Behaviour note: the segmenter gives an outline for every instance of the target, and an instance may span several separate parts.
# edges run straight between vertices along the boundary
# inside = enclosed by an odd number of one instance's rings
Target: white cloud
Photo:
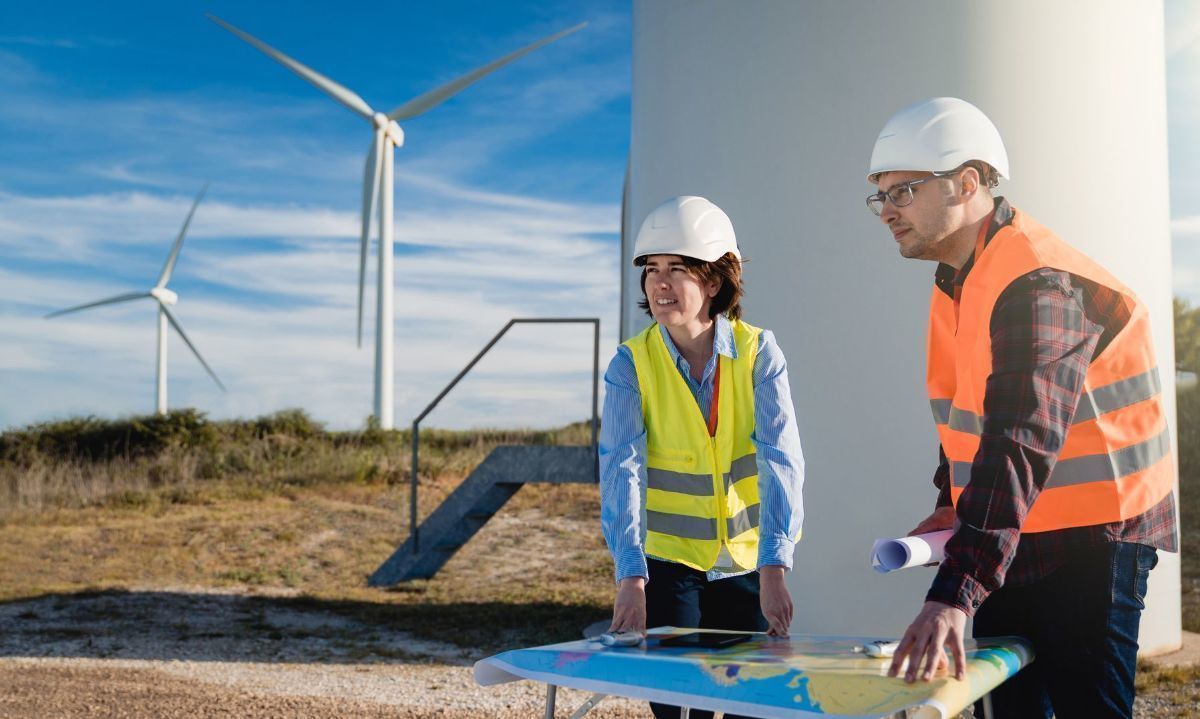
[[[58,37],[23,35],[14,36],[0,36],[0,45],[18,45],[42,48],[53,48],[74,50],[90,46],[105,47],[118,47],[125,44],[123,40],[97,36],[90,36],[82,40],[64,37]]]
[[[1178,239],[1200,236],[1200,215],[1188,215],[1186,216],[1172,218],[1170,225],[1172,237]]]
[[[137,162],[132,160],[110,162],[106,164],[85,164],[78,167],[81,172],[103,179],[126,184],[153,187],[159,189],[174,189],[179,184],[177,180],[142,172],[135,167]]]
[[[95,88],[71,85],[71,74],[44,74],[23,56],[0,49],[0,128],[23,143],[0,155],[0,372],[0,428],[71,413],[114,415],[148,411],[152,405],[156,324],[153,302],[141,301],[45,320],[44,313],[152,284],[199,186],[210,179],[212,186],[194,221],[171,285],[181,296],[175,315],[230,391],[222,395],[174,333],[168,343],[171,405],[194,405],[217,417],[248,416],[297,405],[337,427],[359,426],[371,410],[375,303],[374,246],[366,283],[363,350],[354,346],[358,275],[359,195],[369,127],[316,92],[291,95],[241,83],[239,75],[196,76],[195,89],[99,97]],[[601,316],[606,360],[615,341],[617,205],[546,199],[570,194],[552,179],[571,175],[573,162],[594,163],[560,150],[539,157],[537,143],[564,125],[627,93],[628,61],[612,58],[611,43],[628,29],[610,16],[548,52],[515,64],[412,125],[409,143],[396,155],[396,414],[399,425],[418,410],[513,316]],[[446,401],[434,424],[547,426],[582,418],[590,410],[591,334],[586,327],[518,327]],[[503,180],[509,171],[553,178],[523,192]],[[480,63],[466,52],[449,77]],[[525,37],[491,40],[485,50],[533,39]],[[571,23],[547,18],[546,34]],[[271,63],[247,53],[246,62]]]
[[[1195,46],[1196,42],[1200,37],[1200,13],[1197,13],[1193,3],[1188,0],[1169,0],[1164,6],[1166,19],[1164,44],[1167,58],[1171,59]]]
[[[17,54],[0,49],[0,86],[6,86],[16,88],[31,86],[41,81],[45,78],[35,65]]]
[[[295,208],[223,201],[202,205],[173,280],[203,283],[183,292],[174,312],[194,343],[230,390],[222,395],[173,332],[168,351],[171,406],[194,404],[218,417],[255,415],[297,405],[337,427],[358,427],[370,412],[373,382],[374,261],[367,282],[364,349],[354,348],[358,257],[356,216],[322,207]],[[397,256],[396,307],[397,422],[406,423],[511,317],[561,315],[602,317],[606,360],[615,341],[617,290],[615,232],[619,208],[491,194],[488,202],[478,201],[481,192],[439,180],[428,184],[452,201],[450,210],[408,213],[397,221],[397,237],[421,238],[417,253]],[[7,250],[42,243],[34,268],[0,268],[0,315],[9,348],[0,354],[0,367],[12,381],[12,394],[0,410],[0,427],[74,413],[109,415],[146,411],[152,401],[155,342],[154,304],[148,300],[98,308],[47,321],[40,316],[47,311],[135,289],[105,278],[105,263],[144,254],[150,285],[191,198],[164,198],[141,193],[33,198],[7,193],[0,196],[0,214],[7,224],[0,245]],[[429,420],[439,426],[548,426],[585,418],[590,410],[591,327],[517,327]],[[227,243],[257,235],[286,238],[274,251],[220,252],[205,245],[210,241]],[[65,252],[88,269],[83,279],[63,279],[50,259]],[[69,244],[38,220],[41,214],[69,219]]]
[[[86,89],[75,90],[41,74],[34,64],[18,55],[0,50],[0,124],[38,139],[38,150],[45,150],[45,161],[5,167],[10,182],[19,178],[51,182],[63,178],[63,168],[108,181],[185,190],[204,176],[244,196],[287,185],[291,196],[314,196],[334,184],[349,188],[361,178],[363,160],[370,138],[370,126],[314,91],[298,97],[240,85],[236,76],[205,78],[204,83],[225,82],[219,95],[206,88],[193,91],[98,98]],[[414,120],[410,143],[398,153],[398,163],[428,174],[458,174],[487,168],[498,154],[536,143],[553,129],[628,93],[628,60],[582,58],[579,44],[559,47],[553,62],[537,53],[488,78],[448,105]],[[70,141],[86,130],[87,144]],[[267,58],[248,56],[246,60],[270,64]],[[352,190],[344,196],[353,203],[359,194]]]
[[[1172,280],[1173,295],[1186,301],[1194,307],[1200,306],[1200,271],[1177,263],[1173,267]]]

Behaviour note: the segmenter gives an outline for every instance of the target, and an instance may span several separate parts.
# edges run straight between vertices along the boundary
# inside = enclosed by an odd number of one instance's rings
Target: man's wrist
[[[987,597],[988,592],[974,577],[964,574],[955,574],[948,572],[943,568],[935,578],[926,596],[926,601],[935,602],[961,610],[969,617],[973,617],[976,611]]]

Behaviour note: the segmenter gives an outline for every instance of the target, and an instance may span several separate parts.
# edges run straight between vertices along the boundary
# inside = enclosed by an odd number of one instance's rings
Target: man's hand
[[[769,565],[759,568],[760,584],[760,600],[761,610],[769,625],[768,636],[787,636],[793,614],[793,604],[785,582],[785,567],[777,565]]]
[[[955,508],[952,506],[946,506],[935,509],[933,513],[923,520],[912,530],[907,534],[910,536],[948,529],[953,529],[956,518]]]
[[[645,586],[646,578],[639,576],[632,576],[621,580],[614,604],[613,620],[609,632],[632,631],[645,634],[647,617],[646,608]]]
[[[929,682],[936,672],[943,671],[948,663],[944,647],[949,642],[954,663],[955,678],[960,680],[964,678],[965,657],[964,642],[966,615],[962,610],[937,602],[927,601],[914,621],[907,629],[895,653],[888,671],[889,678],[897,676],[907,657],[909,661],[905,677],[905,682],[912,683],[919,677],[923,681]]]

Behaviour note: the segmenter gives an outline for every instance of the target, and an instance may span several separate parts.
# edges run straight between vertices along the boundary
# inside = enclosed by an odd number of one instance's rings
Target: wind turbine
[[[379,206],[379,254],[378,259],[374,409],[380,429],[394,429],[393,377],[394,373],[393,242],[393,177],[394,149],[404,146],[404,133],[398,123],[425,113],[493,71],[543,46],[583,28],[583,23],[541,39],[400,105],[386,114],[372,109],[359,95],[212,14],[205,14],[209,19],[277,61],[345,107],[372,123],[374,133],[364,168],[358,297],[358,344],[361,348],[364,285],[371,217],[377,201]]]
[[[175,267],[187,230],[195,212],[206,191],[206,187],[197,195],[155,284],[149,291],[128,293],[115,296],[57,311],[46,315],[47,319],[90,308],[147,298],[153,298],[158,304],[157,374],[156,383],[156,414],[165,415],[167,408],[167,327],[168,321],[177,332],[222,391],[226,389],[215,373],[200,354],[168,307],[177,304],[178,295],[166,287]]]

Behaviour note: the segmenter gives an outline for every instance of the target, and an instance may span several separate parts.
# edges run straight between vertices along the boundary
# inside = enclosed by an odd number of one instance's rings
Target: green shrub
[[[280,435],[303,440],[326,436],[324,425],[309,417],[303,409],[285,409],[259,418],[253,422],[257,437],[263,437],[274,435]]]
[[[1176,443],[1181,477],[1200,477],[1200,384],[1177,391],[1177,431],[1178,435]]]
[[[175,410],[163,416],[154,415],[118,420],[106,420],[90,416],[36,424],[24,429],[0,433],[0,460],[27,465],[36,456],[97,462],[120,458],[130,459],[157,455],[170,448],[207,449],[216,446],[219,437],[215,429],[205,418],[203,413],[193,409]]]
[[[119,419],[75,418],[37,424],[0,433],[0,517],[23,511],[102,504],[132,507],[146,506],[157,496],[169,505],[201,502],[206,495],[198,487],[207,481],[222,480],[242,492],[257,494],[325,483],[345,483],[393,485],[410,482],[411,431],[386,431],[370,426],[360,431],[332,432],[297,408],[246,420],[211,421],[201,412],[186,408],[161,416],[143,416]],[[429,428],[421,432],[420,475],[424,478],[465,477],[495,446],[505,444],[583,445],[590,441],[590,423],[582,421],[557,430],[482,430],[454,431]]]

